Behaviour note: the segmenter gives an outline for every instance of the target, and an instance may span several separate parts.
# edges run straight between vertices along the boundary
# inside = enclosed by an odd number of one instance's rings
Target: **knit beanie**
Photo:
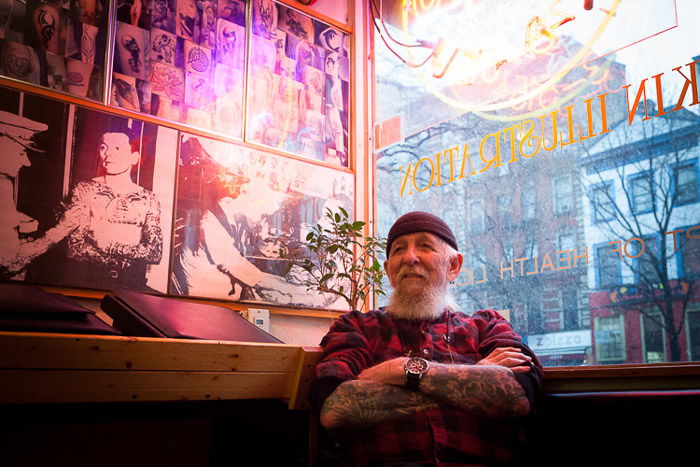
[[[436,216],[426,212],[418,211],[414,211],[403,215],[397,219],[389,231],[387,241],[387,257],[391,250],[391,246],[394,240],[403,235],[419,232],[428,232],[436,235],[443,239],[444,241],[456,250],[458,250],[456,238],[448,225],[443,220]]]

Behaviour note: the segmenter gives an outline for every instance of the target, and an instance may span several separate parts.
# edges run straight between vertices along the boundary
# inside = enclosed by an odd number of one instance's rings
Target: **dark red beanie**
[[[448,225],[443,220],[436,216],[426,212],[418,211],[414,211],[403,215],[397,219],[389,231],[387,241],[387,257],[390,251],[393,241],[400,236],[412,233],[421,232],[428,232],[438,236],[456,250],[458,250],[456,238]]]

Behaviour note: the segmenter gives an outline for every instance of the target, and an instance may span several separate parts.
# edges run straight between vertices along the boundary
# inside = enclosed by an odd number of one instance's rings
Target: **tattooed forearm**
[[[381,422],[397,418],[430,408],[437,407],[438,403],[432,398],[418,392],[414,392],[403,388],[365,380],[352,380],[342,383],[325,402],[321,411],[321,423],[325,428],[358,427],[370,426]]]
[[[515,378],[511,370],[501,366],[449,365],[432,363],[430,369],[421,380],[420,387],[421,392],[437,400],[478,416],[489,418],[502,418],[526,415],[530,409],[529,402],[522,387]]]

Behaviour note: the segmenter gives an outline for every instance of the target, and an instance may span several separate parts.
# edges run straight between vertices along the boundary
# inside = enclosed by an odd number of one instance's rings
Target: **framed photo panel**
[[[145,14],[133,14],[134,9],[142,11],[141,0],[125,0],[118,9],[117,16],[111,96],[109,100],[112,105],[219,132],[231,137],[242,138],[244,73],[246,45],[246,0],[148,0]]]
[[[108,0],[71,0],[59,1],[23,0],[0,0],[0,74],[6,77],[97,100],[103,100],[105,54],[107,39],[107,27],[109,4]]]
[[[354,182],[352,174],[322,166],[193,135],[181,133],[180,144],[176,212],[170,294],[305,307],[342,308],[347,306],[331,296],[309,292],[302,283],[304,272],[296,269],[288,270],[288,262],[279,257],[280,246],[298,246],[308,233],[310,226],[322,221],[327,207],[336,210],[339,205],[352,213],[354,190]]]
[[[293,9],[270,0],[252,0],[252,25],[251,48],[248,83],[246,139],[254,142],[344,167],[348,167],[349,83],[349,36],[341,31],[309,17]]]
[[[3,245],[14,245],[14,255],[8,250],[1,255],[0,268],[3,278],[43,284],[109,290],[125,287],[135,290],[166,292],[167,283],[172,217],[177,131],[156,125],[66,104],[25,93],[20,108],[10,108],[2,113],[0,139],[13,162],[4,167],[2,209],[12,214],[0,233]]]

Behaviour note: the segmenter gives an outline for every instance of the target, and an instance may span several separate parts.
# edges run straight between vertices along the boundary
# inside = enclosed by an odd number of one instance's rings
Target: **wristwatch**
[[[404,367],[407,379],[406,383],[406,387],[416,392],[419,388],[419,383],[422,376],[429,369],[429,364],[427,360],[419,357],[410,357],[405,363]]]

